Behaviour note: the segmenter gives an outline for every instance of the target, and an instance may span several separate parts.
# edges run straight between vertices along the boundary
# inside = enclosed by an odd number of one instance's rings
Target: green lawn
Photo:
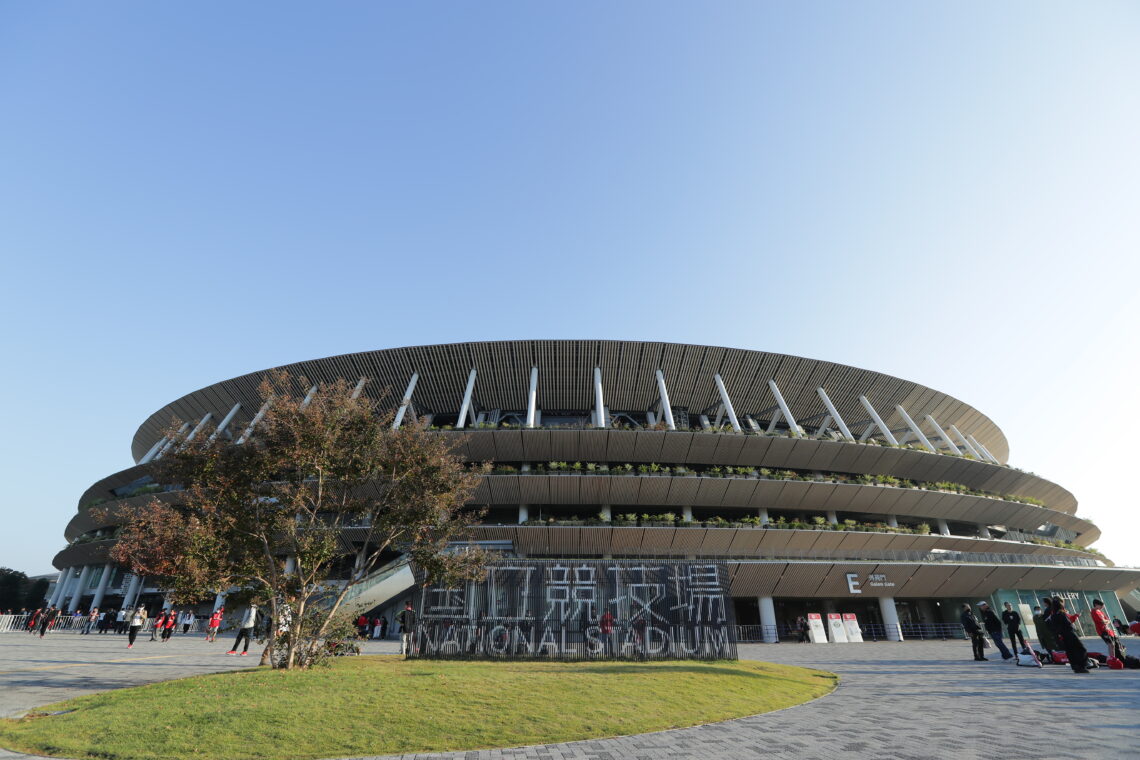
[[[513,746],[629,734],[705,723],[784,708],[829,693],[838,681],[832,673],[757,662],[695,662],[601,663],[408,661],[391,656],[346,658],[310,672],[258,669],[202,676],[97,694],[47,706],[41,712],[72,710],[65,714],[0,721],[0,746],[34,753],[106,760],[210,758],[238,760],[265,758],[313,758]]]

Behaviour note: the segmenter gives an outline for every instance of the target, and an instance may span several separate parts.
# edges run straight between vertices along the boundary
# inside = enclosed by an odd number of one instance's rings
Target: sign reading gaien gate
[[[661,659],[733,659],[737,658],[734,618],[726,565],[722,561],[502,560],[488,565],[486,579],[457,588],[423,587],[418,610],[414,657],[434,658]]]

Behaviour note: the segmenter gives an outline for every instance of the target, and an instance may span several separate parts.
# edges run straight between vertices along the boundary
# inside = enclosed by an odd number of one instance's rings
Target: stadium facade
[[[1089,548],[1101,532],[1077,513],[1077,499],[1061,485],[1008,465],[1008,440],[993,421],[964,402],[928,387],[873,371],[789,355],[700,345],[604,340],[526,340],[437,345],[373,351],[297,363],[279,368],[309,385],[343,378],[378,396],[387,389],[399,404],[395,425],[422,424],[453,441],[467,461],[495,463],[473,499],[488,510],[474,537],[519,560],[713,561],[726,567],[732,612],[743,639],[775,641],[803,614],[854,615],[865,637],[939,636],[954,631],[960,602],[1011,602],[1025,614],[1039,596],[1061,594],[1082,614],[1087,633],[1090,600],[1100,596],[1113,616],[1123,616],[1117,597],[1140,584],[1140,569],[1117,567]],[[152,497],[177,500],[175,487],[152,480],[153,462],[165,452],[164,430],[173,418],[186,420],[186,430],[213,426],[236,445],[255,427],[261,408],[258,372],[214,384],[173,401],[143,421],[132,442],[133,466],[108,476],[88,488],[64,533],[69,543],[53,560],[61,575],[50,601],[70,608],[109,607],[160,599],[158,588],[108,561],[116,526],[95,518],[93,505],[140,505]],[[405,598],[412,577],[387,570],[377,576],[368,604],[378,607]]]

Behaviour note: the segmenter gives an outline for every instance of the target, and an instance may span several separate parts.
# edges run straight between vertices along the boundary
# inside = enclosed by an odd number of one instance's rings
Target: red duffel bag
[[[1124,665],[1123,661],[1118,658],[1114,657],[1107,657],[1107,667],[1112,670],[1120,670],[1124,669]]]
[[[1052,663],[1062,665],[1069,664],[1069,660],[1066,652],[1062,651],[1053,651],[1051,654]]]

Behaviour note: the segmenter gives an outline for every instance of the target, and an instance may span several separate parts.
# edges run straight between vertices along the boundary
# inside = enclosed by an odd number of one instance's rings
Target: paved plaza
[[[741,645],[741,657],[820,668],[841,674],[842,682],[836,692],[819,700],[783,711],[706,726],[627,737],[502,750],[402,756],[403,760],[430,758],[469,760],[536,758],[555,760],[693,760],[709,758],[821,758],[928,759],[1099,758],[1140,756],[1140,671],[1095,671],[1087,676],[1075,676],[1067,667],[1019,668],[999,660],[973,663],[966,641],[851,644],[847,645]],[[108,689],[255,665],[256,658],[225,657],[229,639],[208,645],[199,636],[177,637],[167,645],[142,640],[130,651],[120,636],[49,635],[44,641],[22,634],[0,635],[0,714],[11,716],[41,704]],[[365,653],[395,652],[395,642],[368,642]],[[3,760],[29,757],[0,750]],[[1088,639],[1088,648],[1104,651],[1098,640]]]

